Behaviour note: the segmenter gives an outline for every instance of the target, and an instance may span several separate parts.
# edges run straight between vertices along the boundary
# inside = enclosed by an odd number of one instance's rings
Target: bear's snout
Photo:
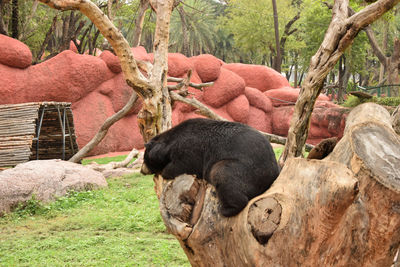
[[[143,163],[140,171],[142,173],[140,174],[147,175],[152,174],[152,173],[145,163]]]

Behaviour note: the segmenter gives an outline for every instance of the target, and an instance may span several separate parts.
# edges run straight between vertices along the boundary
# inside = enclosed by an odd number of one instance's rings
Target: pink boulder
[[[28,46],[21,42],[15,39],[9,37],[5,35],[0,34],[0,63],[8,66],[22,69],[26,68],[30,66],[32,62],[32,54]]]
[[[284,87],[283,88],[275,89],[267,91],[264,94],[270,98],[272,102],[274,107],[286,106],[295,104],[298,98],[300,92],[300,88]],[[328,97],[322,94],[318,96],[317,101],[327,101]]]
[[[113,72],[115,73],[119,73],[122,71],[121,67],[120,62],[117,56],[116,56],[112,53],[110,51],[104,50],[99,57],[106,63],[108,68]]]
[[[334,108],[339,108],[340,106],[333,103],[334,102],[323,100],[317,100],[315,104],[315,108],[317,107]],[[319,95],[322,97],[326,95]]]
[[[99,54],[99,57],[105,61],[109,69],[113,72],[117,74],[121,72],[122,71],[120,61],[116,55],[115,55],[111,52],[107,50],[106,50]],[[150,57],[147,53],[144,47],[140,46],[136,47],[131,48],[133,55],[136,60],[146,61],[150,61]]]
[[[23,69],[11,68],[0,64],[0,85],[1,91],[10,91],[5,96],[0,99],[0,104],[11,103],[36,102],[45,101],[74,102],[80,99],[96,89],[101,83],[115,76],[107,67],[104,61],[96,57],[85,55],[80,55],[68,50],[66,50],[56,56],[46,61],[22,70]]]
[[[269,113],[272,111],[273,107],[271,100],[259,90],[255,88],[250,87],[246,87],[245,90],[245,95],[247,98],[250,104],[251,105],[262,110],[267,113]]]
[[[272,133],[278,135],[283,136],[287,136],[288,131],[290,126],[290,121],[293,114],[293,110],[294,110],[293,106],[281,106],[283,107],[278,107],[273,109],[272,116],[272,126],[273,130]]]
[[[168,56],[168,75],[172,77],[181,77],[184,75],[186,75],[189,69],[194,69],[194,67],[192,63],[187,57],[182,54],[178,53],[169,53]]]
[[[111,101],[114,112],[117,112],[123,108],[128,102],[132,94],[136,94],[132,88],[126,83],[122,73],[101,84],[97,89],[98,92],[108,97]],[[137,114],[141,108],[142,101],[140,97],[138,97],[132,109],[127,114]]]
[[[262,110],[252,106],[250,106],[249,112],[249,116],[247,124],[252,127],[259,130],[264,132],[271,133],[272,131],[271,118]]]
[[[194,63],[194,66],[197,72],[200,77],[202,82],[208,82],[215,81],[218,77],[220,74],[221,65],[222,65],[221,61],[217,58],[212,55],[208,54],[205,54],[201,55],[190,58]]]
[[[139,46],[131,48],[132,51],[135,59],[137,60],[148,61],[152,61],[152,57],[150,57],[143,46]]]
[[[247,123],[249,114],[249,110],[250,106],[249,107],[249,102],[245,95],[240,95],[240,96],[236,98],[230,102],[226,105],[226,110],[233,120],[243,123]]]
[[[221,73],[217,80],[215,82],[213,86],[204,88],[203,98],[205,103],[213,107],[218,108],[244,93],[245,86],[245,82],[241,77],[230,71],[222,68]]]
[[[76,129],[78,146],[81,148],[96,134],[100,127],[107,118],[114,114],[113,108],[111,102],[108,97],[97,92],[92,92],[85,98],[73,104],[75,131]],[[106,136],[102,141],[90,154],[103,154],[112,151],[125,151],[130,150],[134,147],[143,147],[143,141],[139,132],[136,115],[131,115],[122,119],[113,125],[109,130]]]
[[[310,135],[309,133],[310,138],[325,138],[335,136],[341,137],[344,130],[345,124],[345,120],[349,111],[350,110],[342,108],[338,107],[334,108],[319,107],[315,107],[311,119]],[[316,129],[312,131],[311,129]]]
[[[256,88],[263,92],[270,89],[281,88],[281,87],[290,86],[286,78],[274,70],[268,67],[259,65],[255,65],[236,63],[231,64],[227,64],[223,65],[223,68],[233,71],[244,79],[246,83],[246,86]]]

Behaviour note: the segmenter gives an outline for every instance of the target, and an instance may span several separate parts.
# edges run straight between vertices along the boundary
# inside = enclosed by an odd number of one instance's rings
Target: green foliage
[[[323,4],[319,1],[313,0],[305,0],[303,4],[304,12],[302,12],[299,22],[300,26],[299,28],[298,39],[302,41],[305,44],[300,51],[301,56],[299,62],[304,71],[309,65],[311,57],[316,53],[319,48],[321,44],[332,17],[331,11]]]
[[[388,106],[396,106],[400,105],[400,97],[376,97],[374,96],[372,101],[378,104]]]
[[[396,106],[400,105],[400,97],[378,97],[374,96],[373,98],[367,99],[361,99],[355,96],[351,95],[349,95],[345,102],[342,105],[345,107],[355,107],[360,104],[368,102],[372,102],[376,103],[380,105],[391,106]]]
[[[242,55],[243,59],[256,64],[265,63],[266,58],[272,54],[271,47],[275,47],[275,41],[272,2],[269,0],[251,0],[247,1],[241,0],[231,0],[227,8],[225,16],[221,16],[218,21],[220,28],[233,35],[234,39],[234,47],[238,48]],[[291,4],[292,1],[286,0],[281,1],[277,1],[278,16],[280,33],[282,33],[287,22],[294,17],[298,9]]]
[[[183,26],[181,17],[177,9],[183,8],[183,15],[188,28],[189,54],[188,56],[198,55],[204,53],[211,53],[215,50],[216,36],[216,10],[212,2],[205,0],[188,0],[176,8],[174,10],[171,17],[170,36],[170,51],[183,53]]]
[[[358,97],[351,95],[349,95],[345,101],[342,105],[342,106],[347,107],[354,107],[367,101],[362,102]]]

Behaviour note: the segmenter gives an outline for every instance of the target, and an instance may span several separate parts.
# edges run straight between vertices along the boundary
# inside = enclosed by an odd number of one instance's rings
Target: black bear
[[[219,121],[201,118],[188,120],[151,139],[145,146],[144,163],[142,167],[142,174],[159,174],[166,179],[172,179],[184,173],[194,175],[198,178],[204,179],[215,187],[221,204],[220,210],[222,215],[229,217],[238,214],[247,204],[249,200],[266,191],[279,175],[280,169],[278,165],[271,145],[266,137],[256,130],[246,125],[237,122]]]

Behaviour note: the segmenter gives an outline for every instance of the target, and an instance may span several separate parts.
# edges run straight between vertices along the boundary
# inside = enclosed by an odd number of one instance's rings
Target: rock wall
[[[46,61],[36,65],[31,65],[32,55],[28,47],[15,39],[0,34],[0,104],[46,101],[72,102],[78,146],[83,147],[94,135],[105,120],[124,106],[132,93],[132,89],[124,81],[118,58],[109,51],[104,51],[98,56],[80,55],[69,49]],[[184,77],[189,69],[193,70],[191,81],[197,83],[214,81],[214,85],[201,91],[193,88],[188,89],[197,98],[226,119],[242,122],[266,132],[286,136],[295,102],[300,90],[292,88],[284,77],[272,69],[264,66],[241,64],[227,64],[212,55],[202,55],[188,58],[178,53],[170,53],[168,60],[169,69],[168,75],[174,77]],[[143,141],[139,132],[136,116],[141,107],[140,99],[128,115],[111,127],[105,139],[92,151],[91,155],[117,151],[123,151],[143,147]],[[347,111],[335,105],[324,95],[320,95],[312,116],[310,133],[308,142],[315,144],[324,138],[342,135]],[[199,117],[191,106],[181,103],[175,103],[173,109],[173,124],[175,125],[189,118]],[[135,58],[146,61],[152,61],[154,56],[142,47],[132,48]]]

